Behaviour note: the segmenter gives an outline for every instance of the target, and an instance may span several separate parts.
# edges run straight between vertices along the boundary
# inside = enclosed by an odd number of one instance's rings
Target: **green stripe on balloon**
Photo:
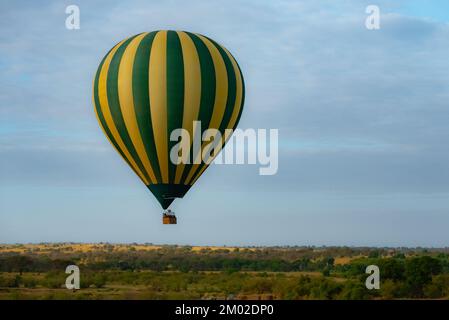
[[[198,55],[200,64],[201,76],[201,96],[199,113],[198,117],[198,121],[201,121],[201,126],[202,130],[201,135],[209,126],[210,121],[212,117],[214,101],[215,101],[216,79],[215,71],[213,61],[209,51],[205,44],[199,37],[192,33],[186,32],[187,34],[192,40],[196,48]],[[184,183],[192,167],[192,164],[185,166],[181,182]],[[191,159],[191,163],[195,160],[196,154],[194,154],[192,149]]]
[[[149,160],[155,175],[158,182],[162,182],[162,181],[153,132],[150,108],[149,87],[149,57],[151,53],[151,47],[155,36],[157,32],[151,32],[144,37],[138,47],[136,53],[133,68],[132,80],[133,84],[133,97],[136,116],[139,129],[146,151]]]
[[[226,107],[219,129],[222,135],[224,135],[225,130],[228,126],[234,109],[236,96],[236,77],[232,63],[228,56],[222,48],[213,40],[208,38],[215,46],[218,50],[221,56],[224,61],[227,73],[228,79],[228,93]]]
[[[176,141],[170,141],[170,135],[175,129],[182,128],[184,101],[184,70],[183,55],[180,41],[176,31],[168,31],[167,34],[167,111],[168,148],[169,153],[178,142]],[[176,169],[176,164],[169,160],[169,182],[173,183],[175,179]]]
[[[222,136],[222,142],[224,138],[225,129],[227,129],[234,109],[236,96],[236,77],[232,63],[228,56],[222,48],[216,42],[211,39],[206,37],[216,47],[220,54],[225,64],[227,74],[228,82],[228,93],[225,111],[220,125],[218,129]],[[209,166],[205,163],[202,163],[197,169],[194,174],[192,181],[195,181],[195,178],[204,166]],[[214,145],[218,144],[214,141]],[[219,143],[223,145],[220,141]]]
[[[108,127],[104,118],[104,116],[101,110],[98,93],[98,89],[99,77],[101,70],[104,64],[104,62],[112,49],[105,55],[105,56],[101,62],[97,70],[94,82],[94,87],[93,85],[94,91],[93,95],[94,99],[94,106],[96,110],[98,117],[99,120],[103,129],[113,145],[122,157],[133,170],[134,171],[130,163],[125,156],[125,155],[118,145],[116,141],[110,131]],[[136,171],[136,175],[138,175]]]
[[[107,95],[110,109],[113,120],[122,140],[133,159],[147,180],[151,181],[134,147],[126,127],[121,110],[118,93],[118,74],[120,62],[124,52],[129,43],[138,35],[136,35],[126,40],[116,51],[111,61],[108,72],[107,81]]]
[[[242,72],[240,67],[237,61],[232,55],[233,54],[229,53],[234,60],[236,64],[239,71],[242,84],[242,94],[240,106],[239,114],[237,118],[234,127],[231,129],[235,130],[240,120],[242,114],[245,98],[245,84]]]

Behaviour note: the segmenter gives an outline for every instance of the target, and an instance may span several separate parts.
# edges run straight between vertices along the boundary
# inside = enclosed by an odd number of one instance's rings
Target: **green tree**
[[[402,294],[402,291],[401,282],[392,280],[393,279],[386,279],[382,281],[380,292],[383,298],[387,299],[391,299],[400,298]]]
[[[405,266],[406,286],[408,293],[411,297],[423,297],[424,293],[423,291],[424,287],[432,281],[432,275],[435,275],[441,272],[441,266],[439,260],[433,258],[429,256],[422,256],[406,260]]]
[[[424,296],[427,298],[433,298],[431,299],[440,298],[448,298],[449,296],[449,275],[445,274],[441,274],[434,277],[433,278],[431,282],[424,287]]]
[[[405,265],[403,260],[401,260],[393,258],[388,258],[390,259],[381,259],[378,263],[379,268],[380,270],[382,279],[390,279],[396,281],[400,281],[404,279],[405,277]]]
[[[363,283],[359,282],[347,281],[341,291],[342,292],[338,295],[338,299],[353,300],[365,300],[370,298],[370,294],[366,287],[365,287]]]

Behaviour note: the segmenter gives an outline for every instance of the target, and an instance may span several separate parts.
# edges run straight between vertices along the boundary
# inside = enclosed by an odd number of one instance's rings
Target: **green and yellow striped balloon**
[[[175,164],[170,161],[170,149],[179,142],[170,141],[170,134],[174,129],[181,128],[186,129],[192,138],[195,133],[192,121],[201,121],[202,132],[209,128],[218,129],[224,137],[224,129],[235,129],[242,113],[244,101],[244,80],[240,69],[236,61],[227,49],[205,36],[182,31],[156,31],[136,35],[122,41],[112,48],[103,59],[99,66],[95,76],[93,88],[93,101],[98,120],[105,134],[118,152],[156,197],[165,210],[174,199],[183,197],[207,167],[206,163],[192,163],[197,154],[193,154],[194,149],[191,141],[190,164]],[[226,138],[219,147],[224,147]]]

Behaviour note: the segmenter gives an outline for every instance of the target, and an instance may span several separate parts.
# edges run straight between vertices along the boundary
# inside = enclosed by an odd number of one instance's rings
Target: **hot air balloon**
[[[194,149],[191,140],[190,163],[175,164],[170,160],[170,151],[177,142],[170,140],[170,134],[174,129],[183,128],[193,137],[197,128],[193,125],[194,121],[201,121],[201,133],[210,128],[217,129],[225,138],[225,129],[235,129],[242,113],[244,101],[244,80],[238,63],[227,49],[205,36],[188,32],[163,30],[139,34],[126,39],[115,45],[102,60],[95,75],[93,87],[93,103],[99,124],[112,145],[160,203],[165,211],[176,198],[182,198],[197,180],[208,166],[208,162],[193,161],[200,156]],[[230,137],[220,140],[220,150]]]

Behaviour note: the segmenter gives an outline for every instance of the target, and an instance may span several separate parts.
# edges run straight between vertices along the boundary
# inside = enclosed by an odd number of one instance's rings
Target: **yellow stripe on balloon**
[[[131,164],[132,168],[145,184],[148,185],[148,181],[147,180],[135,162],[122,140],[113,120],[110,109],[108,101],[107,92],[107,76],[111,60],[117,50],[127,39],[125,39],[113,48],[109,54],[106,58],[101,69],[98,82],[98,96],[101,110],[108,128],[119,147],[124,154],[129,163]]]
[[[177,32],[181,45],[183,57],[184,73],[184,98],[183,121],[182,127],[188,131],[191,138],[195,136],[195,134],[193,126],[193,121],[197,120],[199,112],[201,96],[201,68],[198,53],[192,39],[184,32]],[[183,163],[177,164],[175,179],[175,183],[179,184],[182,177],[185,166]],[[190,147],[192,143],[192,140],[190,140]]]
[[[162,179],[162,183],[169,183],[168,156],[167,112],[167,68],[166,63],[167,31],[159,31],[154,38],[150,55],[149,72],[149,82],[150,104],[152,124],[156,148]]]
[[[213,45],[211,41],[201,35],[197,34],[197,35],[203,42],[206,46],[212,58],[215,71],[216,79],[216,91],[213,112],[209,126],[209,128],[213,128],[218,130],[222,121],[226,106],[228,90],[228,78],[225,64],[223,59],[220,53],[217,48]],[[191,181],[195,172],[200,164],[193,164],[193,165],[186,179],[185,184],[192,184]],[[202,150],[207,143],[203,143],[201,150]],[[214,137],[214,140],[218,137]],[[199,156],[201,157],[201,151]]]
[[[120,151],[113,143],[111,139],[108,135],[105,129],[102,124],[97,111],[97,107],[98,107],[95,101],[95,97],[94,96],[92,97],[93,101],[93,105],[95,106],[94,111],[98,122],[100,127],[110,143],[117,152],[122,158],[128,164],[127,160],[121,155]],[[143,180],[135,169],[132,166],[130,167],[137,176]],[[95,83],[95,78],[94,81]]]
[[[118,89],[119,103],[127,131],[139,157],[152,183],[156,183],[157,181],[144,146],[137,121],[133,95],[133,70],[135,55],[138,47],[143,38],[147,35],[147,33],[143,33],[132,40],[128,45],[124,52],[120,62],[118,74]]]
[[[231,61],[236,78],[236,97],[234,106],[231,117],[228,124],[225,128],[232,129],[235,127],[238,116],[242,107],[242,101],[243,87],[242,78],[237,64],[235,60],[228,50],[221,46],[221,47],[226,53],[230,60]],[[223,144],[218,146],[217,153],[213,157],[215,158],[233,134],[229,134],[227,137],[226,134],[223,138]],[[193,180],[191,184],[193,185],[196,181],[202,174],[207,167],[208,166],[204,166],[198,173]]]

